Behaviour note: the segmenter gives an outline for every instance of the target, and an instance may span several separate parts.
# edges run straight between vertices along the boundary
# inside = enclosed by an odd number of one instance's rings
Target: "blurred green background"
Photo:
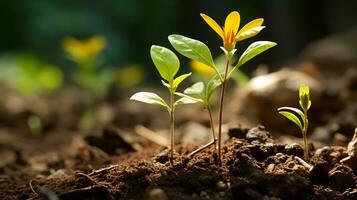
[[[65,72],[71,71],[75,63],[68,59],[61,45],[62,40],[68,35],[82,40],[95,35],[103,36],[107,40],[107,45],[101,56],[103,60],[103,66],[123,67],[138,64],[143,66],[148,75],[146,81],[151,82],[158,79],[158,75],[153,68],[149,54],[149,49],[152,44],[157,44],[170,47],[167,36],[173,33],[179,33],[205,42],[212,49],[214,56],[222,51],[218,48],[221,43],[220,39],[205,23],[198,14],[204,12],[222,24],[227,14],[233,10],[239,10],[242,20],[241,25],[255,18],[264,17],[267,28],[254,40],[261,39],[275,41],[280,45],[271,50],[267,56],[261,56],[254,62],[248,64],[243,71],[250,71],[259,63],[264,63],[275,68],[285,64],[296,58],[304,47],[311,42],[325,36],[350,30],[357,25],[357,0],[351,0],[338,1],[334,0],[199,0],[104,0],[100,1],[78,0],[52,0],[44,1],[22,0],[0,1],[0,56],[6,55],[31,54],[43,62],[52,64],[59,67]],[[243,50],[253,39],[241,43]],[[181,59],[184,67],[187,63],[187,59]]]

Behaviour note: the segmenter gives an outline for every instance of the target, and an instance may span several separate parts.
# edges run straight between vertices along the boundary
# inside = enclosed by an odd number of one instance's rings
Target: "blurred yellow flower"
[[[265,27],[261,25],[263,24],[264,20],[263,18],[259,18],[252,21],[247,24],[241,29],[239,31],[240,21],[240,16],[239,12],[235,11],[233,11],[226,17],[224,27],[222,27],[215,21],[210,17],[202,13],[200,14],[201,16],[205,21],[222,39],[224,48],[229,52],[233,50],[235,48],[236,42],[252,37],[258,34],[261,30],[265,28]]]
[[[106,45],[106,39],[100,36],[94,36],[84,40],[79,40],[75,38],[71,37],[67,37],[63,39],[62,44],[63,49],[77,62],[80,63],[84,63],[89,61],[93,59],[104,49]]]
[[[195,71],[203,75],[212,75],[216,74],[215,70],[211,67],[207,65],[197,61],[193,60],[191,60],[190,63],[191,68]]]
[[[144,70],[142,66],[137,64],[118,69],[117,74],[117,82],[120,86],[124,87],[128,87],[136,85],[144,81],[146,75]]]

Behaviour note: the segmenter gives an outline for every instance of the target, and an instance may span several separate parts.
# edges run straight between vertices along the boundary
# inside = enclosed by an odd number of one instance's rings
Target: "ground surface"
[[[57,147],[49,140],[48,145],[55,149],[62,151],[65,158],[54,158],[45,154],[44,159],[52,158],[43,169],[37,165],[38,170],[43,170],[40,176],[33,171],[25,171],[31,167],[21,169],[21,159],[4,168],[6,174],[0,177],[0,199],[54,199],[58,198],[63,199],[205,199],[346,199],[357,199],[357,179],[351,163],[345,165],[340,163],[341,159],[347,157],[346,147],[326,147],[316,150],[311,146],[310,161],[306,162],[302,159],[303,149],[298,143],[287,145],[276,143],[268,132],[260,125],[249,130],[237,128],[229,130],[230,139],[224,144],[222,168],[218,169],[212,148],[197,154],[190,160],[186,155],[198,146],[177,146],[174,165],[172,167],[168,161],[166,150],[157,145],[147,144],[146,150],[116,156],[89,148],[87,144],[73,144],[75,136],[68,135],[72,142],[68,147],[62,145]],[[77,147],[83,146],[76,151],[69,148],[73,145]],[[114,134],[107,130],[106,136]],[[52,151],[49,146],[47,154]],[[92,140],[86,138],[85,143]],[[122,150],[130,152],[130,148]],[[56,194],[54,198],[50,196]]]

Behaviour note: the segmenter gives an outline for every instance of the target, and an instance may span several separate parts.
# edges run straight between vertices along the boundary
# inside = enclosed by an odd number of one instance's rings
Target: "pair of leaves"
[[[212,77],[207,84],[206,88],[205,85],[203,82],[199,82],[195,83],[190,87],[186,88],[184,91],[184,93],[174,93],[177,94],[179,96],[191,99],[197,102],[199,102],[205,105],[206,106],[210,104],[210,99],[213,93],[217,87],[221,85],[221,82],[218,76],[217,75],[213,77]]]
[[[169,36],[169,40],[172,45],[175,49],[177,51],[181,54],[190,59],[198,61],[211,67],[215,70],[218,75],[220,75],[219,71],[215,65],[210,51],[209,49],[203,42],[180,35],[175,34]],[[275,42],[265,41],[258,41],[251,44],[245,51],[241,56],[237,64],[230,72],[228,78],[232,72],[237,68],[241,66],[253,58],[265,51],[277,45]]]
[[[171,109],[165,101],[158,95],[154,93],[148,92],[137,92],[139,93],[135,93],[130,99],[131,100],[133,100],[149,104],[156,105],[160,106],[170,111]],[[193,99],[185,97],[181,97],[181,98],[177,100],[174,104],[174,106],[185,104],[190,104],[198,102]]]
[[[282,115],[291,121],[299,127],[302,132],[304,127],[305,126],[303,120],[305,117],[304,113],[300,110],[296,108],[290,107],[281,107],[279,108],[278,109],[278,113]]]

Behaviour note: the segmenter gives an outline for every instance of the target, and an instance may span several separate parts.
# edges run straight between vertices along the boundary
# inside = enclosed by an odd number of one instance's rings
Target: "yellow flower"
[[[240,15],[237,11],[233,11],[226,17],[224,27],[222,27],[215,21],[210,17],[206,15],[201,13],[200,15],[211,28],[221,37],[223,41],[223,45],[226,51],[230,52],[231,51],[235,48],[236,42],[252,37],[256,35],[264,28],[266,27],[262,26],[264,20],[263,18],[259,18],[252,21],[247,24],[241,29],[239,31],[240,21]]]
[[[94,58],[105,48],[106,44],[106,42],[104,38],[100,36],[94,36],[85,40],[78,40],[72,37],[67,37],[63,39],[62,44],[63,49],[77,62],[80,63],[84,63],[89,61]]]
[[[193,70],[198,72],[203,75],[212,75],[216,74],[215,70],[211,67],[207,65],[197,61],[193,60],[191,60],[190,63],[190,65]]]

